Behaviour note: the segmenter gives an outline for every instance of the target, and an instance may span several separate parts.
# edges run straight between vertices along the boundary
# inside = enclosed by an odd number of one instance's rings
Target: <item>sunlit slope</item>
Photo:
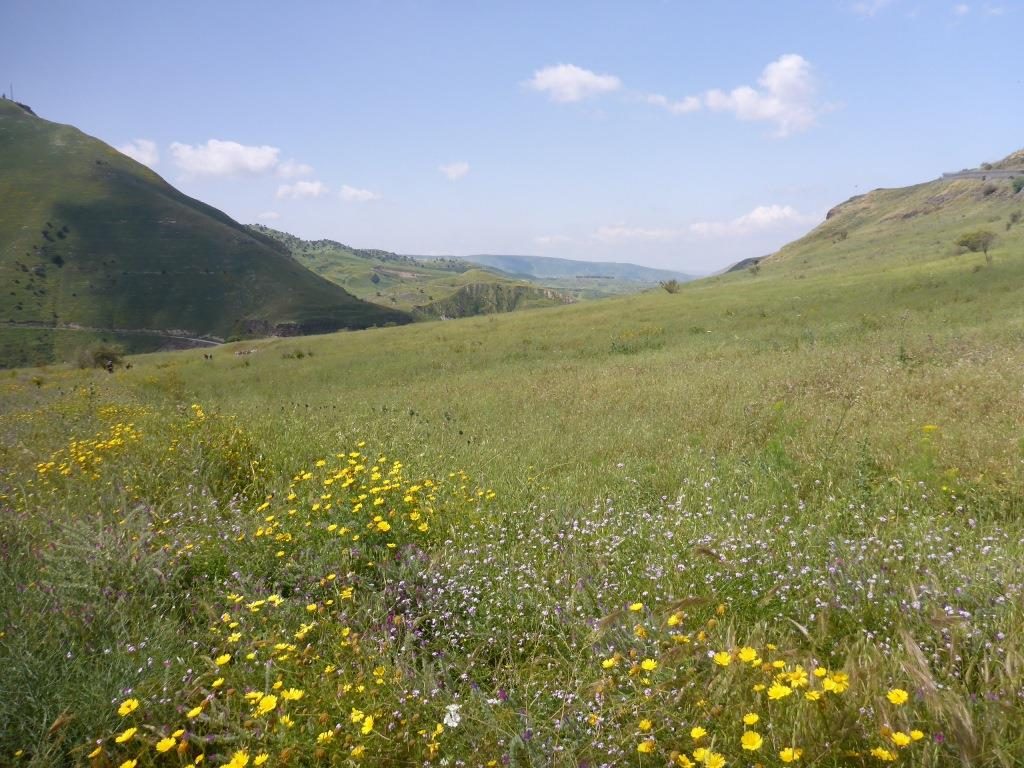
[[[10,101],[0,101],[0,286],[0,320],[5,324],[75,325],[103,329],[181,330],[193,334],[225,337],[273,332],[298,333],[407,321],[405,314],[363,302],[302,267],[279,245],[244,228],[222,212],[180,193],[149,169],[75,128],[42,120]],[[5,345],[0,363],[28,362],[10,358],[17,341]]]

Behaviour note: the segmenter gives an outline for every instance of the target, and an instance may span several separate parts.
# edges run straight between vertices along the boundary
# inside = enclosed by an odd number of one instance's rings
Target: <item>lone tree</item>
[[[988,230],[981,229],[960,235],[955,244],[960,247],[965,248],[972,253],[983,252],[988,263],[991,263],[992,259],[989,252],[996,238],[995,234]]]
[[[682,286],[678,280],[674,279],[669,279],[671,280],[660,282],[660,287],[670,294],[675,294],[679,292]]]

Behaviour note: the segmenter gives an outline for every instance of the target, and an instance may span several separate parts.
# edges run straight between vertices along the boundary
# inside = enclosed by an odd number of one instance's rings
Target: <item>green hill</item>
[[[693,280],[694,276],[676,271],[651,268],[629,263],[582,261],[551,257],[479,254],[465,257],[467,261],[498,269],[512,274],[541,279],[572,279],[581,280],[608,279],[654,285],[662,281],[673,280],[686,281]]]
[[[66,358],[74,347],[96,336],[115,336],[132,350],[162,347],[168,337],[220,337],[310,333],[409,321],[405,313],[363,302],[299,265],[282,246],[245,228],[220,211],[180,193],[151,170],[75,128],[43,120],[15,102],[0,99],[0,285],[0,365],[17,365]]]
[[[329,239],[307,241],[290,234],[261,225],[250,225],[250,229],[285,246],[298,262],[361,298],[413,312],[419,318],[460,317],[569,303],[573,296],[522,279],[457,258],[422,259],[381,250],[357,249]]]

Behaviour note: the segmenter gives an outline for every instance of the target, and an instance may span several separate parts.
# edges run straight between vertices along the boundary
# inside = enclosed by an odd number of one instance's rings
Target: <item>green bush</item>
[[[114,366],[122,365],[123,360],[123,349],[119,346],[103,342],[98,342],[81,349],[78,353],[76,360],[79,369],[96,368],[105,368],[110,369]]]

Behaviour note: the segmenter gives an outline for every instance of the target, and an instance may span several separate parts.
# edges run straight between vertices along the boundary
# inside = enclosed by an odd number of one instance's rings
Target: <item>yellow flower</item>
[[[895,705],[903,705],[908,701],[909,695],[904,689],[894,688],[889,690],[886,696],[891,703]]]
[[[211,683],[211,687],[215,689],[220,687],[224,684],[224,679],[225,678],[221,677],[216,679]]]
[[[821,683],[824,690],[836,694],[841,694],[849,688],[849,677],[846,673],[838,672],[832,674]]]
[[[727,651],[721,651],[714,654],[713,659],[716,664],[724,667],[729,665],[732,660],[731,654]]]
[[[760,663],[758,652],[752,647],[747,646],[740,649],[738,653],[738,657],[741,662],[755,665]]]
[[[353,747],[350,753],[351,757],[358,760],[362,758],[365,752],[365,747],[362,745],[358,745]]]
[[[279,716],[279,723],[285,727],[290,728],[294,726],[294,722],[290,716],[286,714]]]
[[[365,717],[365,713],[358,709],[352,707],[350,714],[350,721],[355,724],[356,723],[360,723]]]
[[[155,748],[157,752],[162,753],[166,752],[173,748],[176,744],[176,740],[171,737],[166,737],[157,742]]]
[[[892,762],[896,760],[897,755],[889,750],[882,747],[876,747],[871,750],[871,755],[880,760],[886,762]]]
[[[269,754],[265,753],[260,754],[255,756],[253,760],[254,766],[261,766],[269,760]]]
[[[189,710],[186,714],[187,719],[193,719],[197,717],[202,713],[203,709],[203,705],[199,705]]]
[[[706,768],[723,768],[726,764],[726,759],[721,753],[711,752],[705,756],[703,762]]]
[[[782,749],[779,753],[779,758],[785,763],[790,763],[798,761],[802,757],[803,750],[801,749],[789,746]]]
[[[255,710],[255,715],[263,715],[267,714],[275,709],[277,705],[277,697],[272,694],[262,697],[257,704]]]
[[[768,689],[767,693],[769,700],[780,700],[792,694],[793,689],[785,685],[776,682]]]
[[[297,701],[304,697],[304,691],[296,688],[290,688],[282,691],[281,696],[285,701]]]
[[[619,662],[618,658],[614,656],[603,660],[601,665],[603,669],[609,669],[615,667]]]
[[[334,739],[335,735],[333,731],[325,731],[320,733],[319,733],[316,740],[318,744],[323,744],[328,743]]]
[[[699,740],[707,735],[707,731],[703,727],[699,726],[695,726],[690,730],[690,735],[693,740]]]
[[[132,739],[136,732],[138,728],[132,727],[127,729],[120,734],[115,738],[115,743],[124,743]]]
[[[98,746],[92,750],[87,756],[90,760],[99,756],[103,753],[102,746]],[[15,757],[19,757],[23,754],[23,750],[19,750],[15,752]]]
[[[763,746],[763,739],[760,734],[754,731],[745,731],[741,738],[741,745],[744,750],[749,751],[757,751]]]
[[[759,716],[755,713],[751,712],[744,715],[742,720],[745,725],[751,726],[755,724],[760,720]]]
[[[890,739],[897,747],[904,747],[911,743],[911,738],[908,734],[898,731],[891,734]]]
[[[128,715],[135,711],[139,706],[139,700],[134,698],[130,698],[122,702],[118,709],[118,714],[123,717]]]
[[[923,739],[925,734],[921,731],[916,729],[909,732],[910,737],[913,741],[917,741]]]
[[[638,727],[640,731],[645,733],[650,731],[652,729],[653,725],[652,721],[648,719],[642,719],[639,724]]]
[[[121,763],[118,768],[136,768],[137,764],[137,760],[133,759],[129,759]]]
[[[630,612],[639,612],[643,610],[644,606],[642,602],[633,602],[629,607]]]
[[[804,694],[805,699],[809,701],[818,701],[822,695],[822,691],[806,691]]]
[[[222,767],[224,768],[245,768],[249,762],[249,756],[246,750],[237,750],[232,756],[231,760]]]
[[[637,747],[637,752],[646,754],[654,751],[655,745],[655,741],[652,739],[648,739],[639,743]]]
[[[363,721],[361,729],[361,733],[365,735],[369,734],[373,729],[374,725],[374,720],[373,716],[367,715]]]
[[[215,660],[215,664],[218,666],[223,666],[228,664],[231,660],[231,654],[224,654],[219,656]]]
[[[641,663],[641,668],[645,671],[650,672],[655,670],[658,666],[658,662],[654,660],[649,658],[645,658]]]

